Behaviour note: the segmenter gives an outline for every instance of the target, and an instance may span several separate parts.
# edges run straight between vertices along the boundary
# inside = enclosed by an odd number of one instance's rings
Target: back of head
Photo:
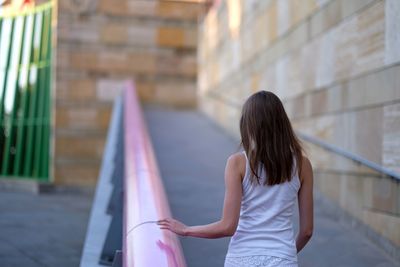
[[[240,122],[241,143],[249,159],[251,172],[250,182],[260,184],[259,167],[264,167],[268,176],[265,184],[272,185],[290,181],[293,175],[294,159],[296,159],[296,168],[301,168],[302,152],[302,147],[292,128],[291,124],[280,99],[274,93],[267,91],[259,91],[248,98],[243,106]]]

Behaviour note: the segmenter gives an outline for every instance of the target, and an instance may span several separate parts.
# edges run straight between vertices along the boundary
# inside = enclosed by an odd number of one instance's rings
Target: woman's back
[[[295,133],[281,101],[274,93],[266,91],[260,91],[250,96],[243,105],[241,118],[239,124],[241,139],[241,144],[245,152],[232,154],[228,159],[225,169],[225,194],[222,215],[219,221],[205,225],[193,226],[187,226],[177,220],[165,219],[160,221],[161,228],[170,230],[180,235],[208,238],[216,238],[228,236],[232,236],[225,260],[225,267],[273,266],[288,267],[297,267],[297,253],[301,251],[310,239],[313,232],[313,173],[311,163],[305,155],[302,146]],[[293,209],[297,200],[299,209],[299,229],[295,239],[292,224]]]
[[[300,185],[300,180],[296,171],[291,180],[280,184],[271,185],[264,185],[264,182],[267,177],[265,170],[260,168],[259,172],[261,180],[259,185],[251,183],[249,177],[251,173],[248,160],[246,156],[246,168],[242,184],[243,193],[242,197],[240,215],[238,226],[235,233],[232,237],[228,248],[227,257],[239,257],[260,255],[277,257],[297,262],[297,254],[294,236],[292,221],[293,210]]]

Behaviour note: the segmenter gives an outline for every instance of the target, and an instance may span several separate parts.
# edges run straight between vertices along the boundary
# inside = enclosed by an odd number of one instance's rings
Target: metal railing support
[[[123,175],[115,170],[120,166],[116,159],[116,155],[121,154],[118,150],[118,143],[121,143],[122,123],[122,102],[122,95],[115,100],[106,142],[100,172],[94,197],[84,245],[80,265],[82,267],[101,267],[100,261],[106,263],[105,258],[102,254],[104,251],[104,246],[107,245],[107,237],[113,218],[112,214],[109,210],[110,202],[112,199],[112,195],[115,190],[113,180],[117,179],[116,175],[120,176],[119,178],[122,182]],[[108,266],[112,264],[113,256],[107,260]],[[122,205],[119,208],[122,214]],[[119,239],[123,238],[121,232]]]

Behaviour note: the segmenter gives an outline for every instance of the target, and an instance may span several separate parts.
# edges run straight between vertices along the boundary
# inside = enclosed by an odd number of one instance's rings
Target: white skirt
[[[256,255],[254,256],[231,257],[226,257],[224,267],[298,267],[298,266],[297,262],[286,259],[281,258],[272,256],[260,255]]]

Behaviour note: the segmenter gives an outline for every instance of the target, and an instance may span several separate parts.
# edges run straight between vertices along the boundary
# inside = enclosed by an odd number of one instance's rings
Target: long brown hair
[[[260,184],[259,167],[263,166],[267,174],[267,178],[263,185],[273,185],[282,183],[286,181],[290,181],[295,171],[300,171],[302,159],[302,154],[303,150],[300,142],[293,131],[291,124],[281,101],[274,93],[267,91],[259,91],[248,98],[243,106],[240,124],[241,143],[249,160],[251,172],[250,182]],[[294,157],[297,161],[294,165]]]

